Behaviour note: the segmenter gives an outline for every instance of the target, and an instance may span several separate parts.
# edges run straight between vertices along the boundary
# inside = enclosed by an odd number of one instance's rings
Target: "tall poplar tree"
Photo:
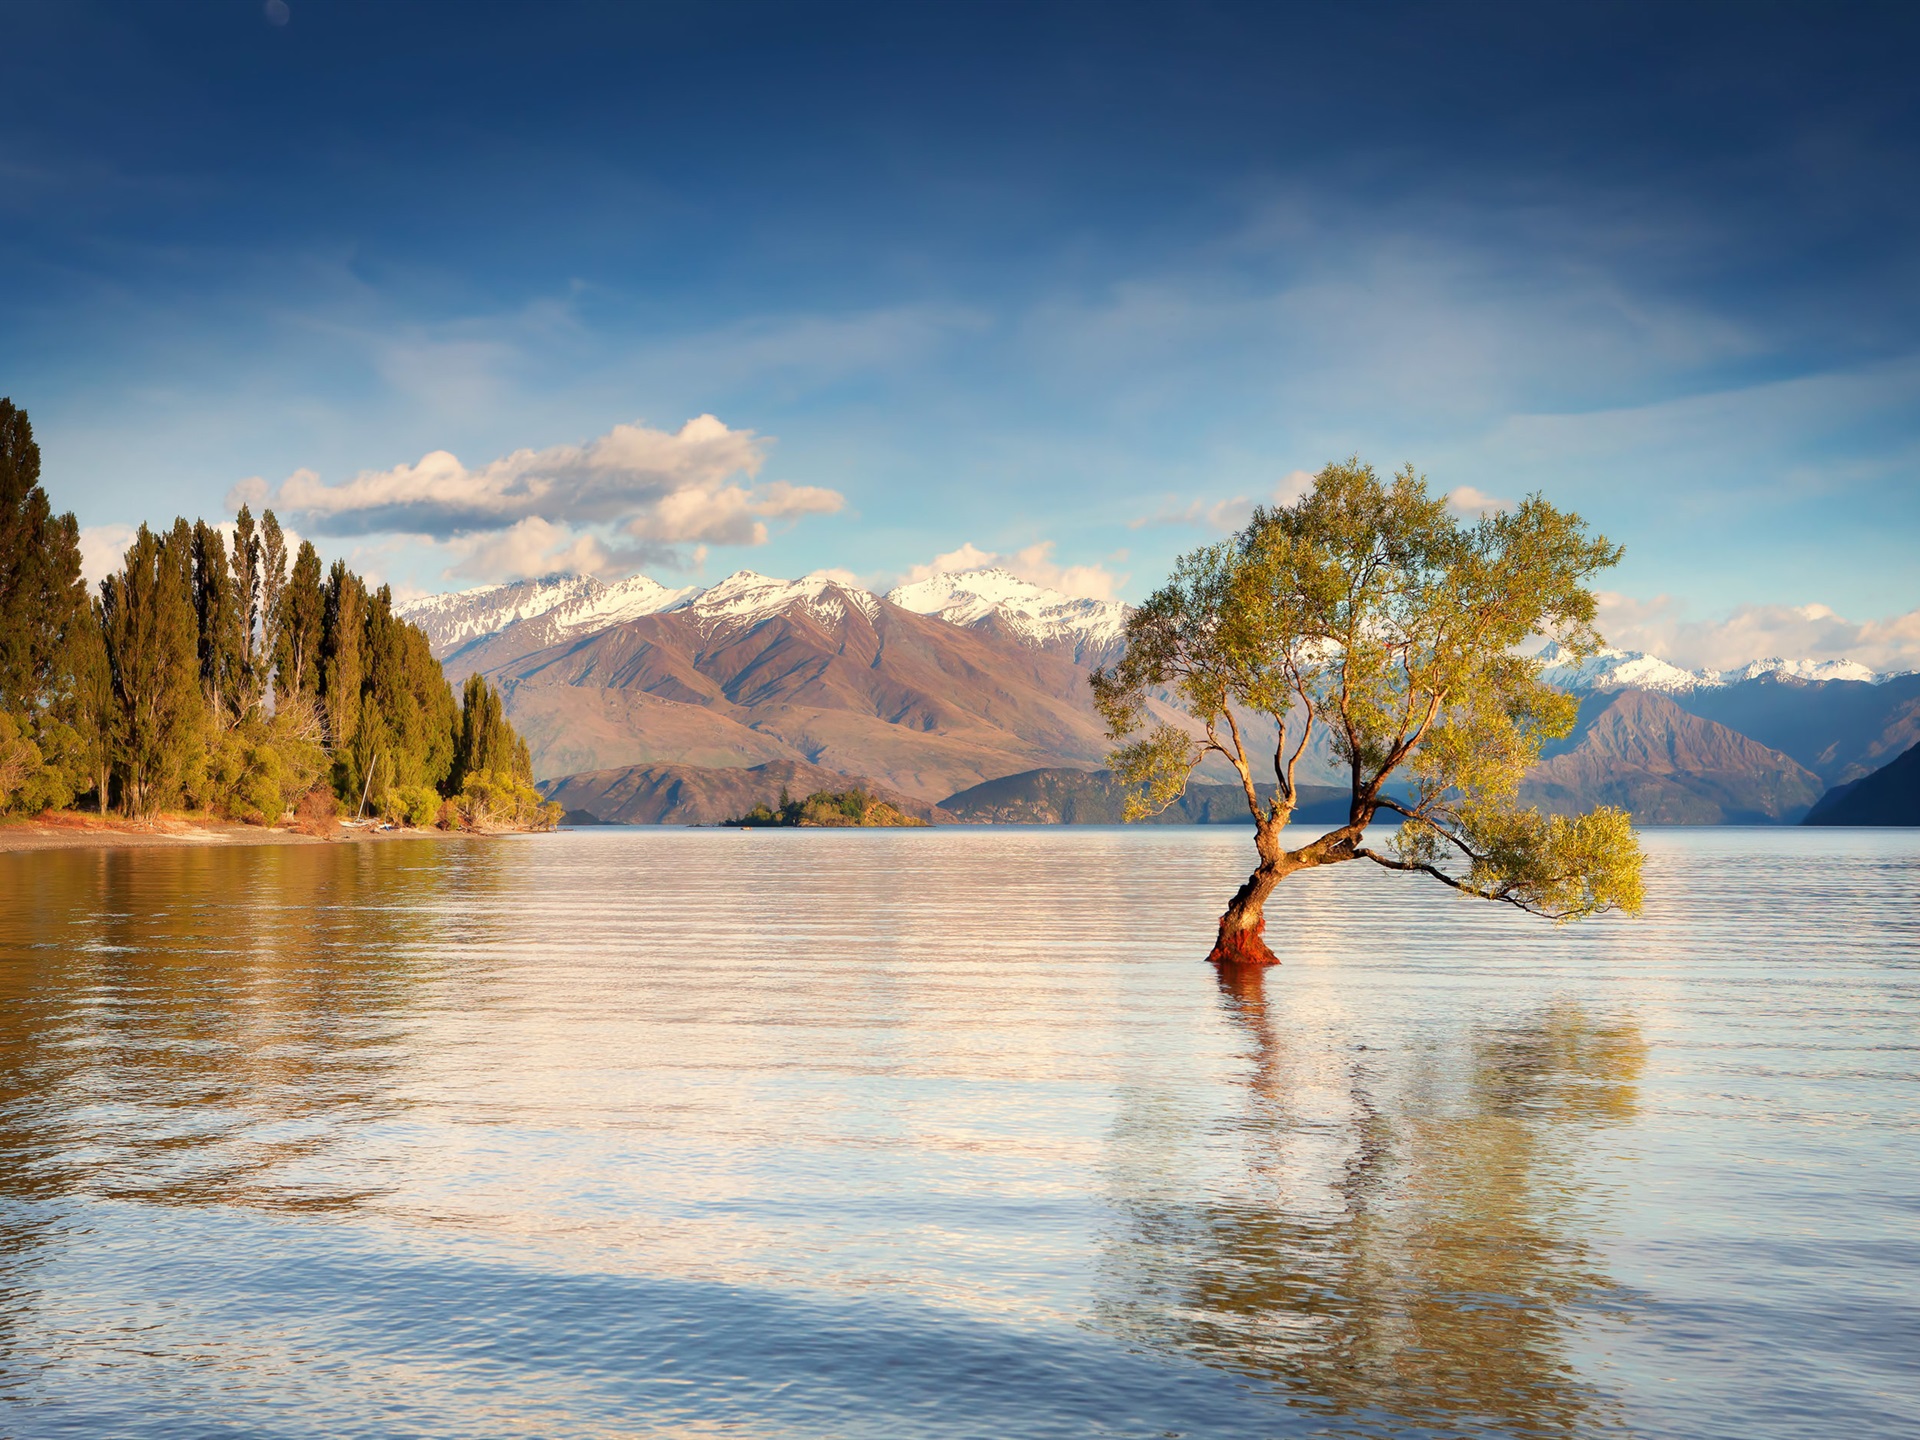
[[[66,683],[58,671],[71,628],[85,620],[87,609],[78,548],[78,525],[71,514],[55,516],[40,481],[41,457],[28,416],[8,399],[0,399],[0,709],[16,714],[37,732],[43,712]]]
[[[258,606],[260,634],[257,655],[257,663],[262,685],[271,677],[279,655],[283,597],[287,582],[287,556],[283,532],[273,511],[269,509],[262,513],[259,532],[259,577]]]
[[[72,733],[70,768],[73,791],[82,795],[92,790],[98,812],[105,816],[111,799],[111,773],[120,738],[120,712],[116,703],[112,670],[106,646],[104,613],[100,599],[90,602],[85,623],[75,626],[69,652],[69,668],[73,684],[65,717]]]
[[[321,680],[320,657],[327,602],[321,562],[311,542],[303,541],[276,606],[274,659],[276,692],[283,697],[319,695]]]
[[[267,681],[268,663],[260,635],[263,544],[248,506],[241,506],[236,519],[234,541],[230,559],[238,633],[236,688],[239,719],[252,717],[262,702]]]
[[[230,728],[241,719],[244,684],[242,650],[242,616],[223,536],[217,528],[199,520],[192,526],[193,588],[197,621],[200,676],[209,716],[216,728]]]
[[[320,650],[321,672],[320,692],[326,719],[328,742],[334,753],[334,781],[337,794],[358,798],[366,771],[353,746],[360,728],[362,689],[365,678],[364,629],[366,598],[363,582],[339,560],[330,569],[326,587]]]
[[[102,619],[105,647],[118,714],[116,727],[124,804],[130,814],[149,815],[174,799],[199,747],[204,749],[205,707],[200,680],[198,628],[193,601],[192,529],[180,520],[164,541],[142,525],[126,555],[123,570],[103,582]]]

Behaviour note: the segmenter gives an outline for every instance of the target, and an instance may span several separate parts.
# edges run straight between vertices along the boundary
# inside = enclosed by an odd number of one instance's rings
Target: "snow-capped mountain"
[[[1558,688],[1578,693],[1634,688],[1671,694],[1687,692],[1701,685],[1719,682],[1707,679],[1707,672],[1688,671],[1650,654],[1607,648],[1578,663],[1556,643],[1550,643],[1539,654],[1546,663],[1541,678]]]
[[[991,629],[1033,648],[1048,650],[1087,666],[1108,663],[1120,650],[1129,607],[1119,602],[1077,598],[1020,579],[1002,568],[990,567],[957,572],[945,572],[893,589],[885,598],[892,604],[966,628]]]
[[[703,626],[750,624],[799,604],[828,624],[852,604],[873,619],[880,599],[860,586],[818,573],[790,581],[741,570],[706,588],[670,589],[641,574],[610,585],[586,576],[560,575],[418,599],[399,607],[402,615],[426,631],[436,655],[444,659],[511,628],[515,647],[524,652],[586,636],[648,614],[683,610]],[[986,630],[1089,667],[1110,662],[1120,653],[1128,607],[1120,603],[1077,598],[1020,579],[999,567],[941,574],[894,589],[886,601],[960,627]]]
[[[646,576],[638,574],[610,585],[588,576],[559,575],[419,599],[398,607],[399,613],[427,633],[435,655],[444,658],[465,645],[517,625],[525,627],[529,649],[596,632],[631,619],[683,604],[699,593],[696,587],[670,589]]]
[[[870,620],[878,615],[879,599],[866,590],[826,575],[812,574],[790,582],[743,569],[673,605],[659,608],[681,610],[704,629],[748,626],[800,605],[824,624],[834,624],[849,614],[849,606],[858,608]]]
[[[396,605],[396,612],[425,632],[436,656],[443,656],[468,641],[494,633],[519,620],[549,612],[559,606],[591,594],[600,584],[590,577],[567,575],[552,576],[423,597]]]
[[[1753,661],[1736,669],[1723,672],[1701,672],[1717,675],[1719,683],[1732,684],[1745,680],[1769,676],[1807,681],[1849,680],[1880,684],[1901,672],[1876,672],[1866,665],[1847,659],[1833,661],[1791,660],[1774,657]]]
[[[1604,692],[1631,688],[1674,694],[1727,686],[1765,677],[1806,681],[1852,680],[1878,684],[1894,677],[1892,673],[1880,673],[1851,660],[1828,661],[1790,660],[1776,657],[1753,661],[1734,670],[1686,670],[1650,654],[1606,647],[1583,662],[1576,662],[1552,642],[1539,653],[1547,663],[1541,677],[1557,687],[1576,693]]]

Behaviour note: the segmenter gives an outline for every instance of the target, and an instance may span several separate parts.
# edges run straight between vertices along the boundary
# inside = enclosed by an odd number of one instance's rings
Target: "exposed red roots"
[[[1224,916],[1216,942],[1207,958],[1208,962],[1221,966],[1268,966],[1280,964],[1280,960],[1267,946],[1262,937],[1265,926],[1264,917],[1251,928],[1236,927],[1230,930]]]

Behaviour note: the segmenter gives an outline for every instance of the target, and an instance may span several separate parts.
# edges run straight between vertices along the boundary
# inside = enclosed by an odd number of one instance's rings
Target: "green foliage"
[[[319,658],[327,604],[320,560],[310,541],[302,541],[291,571],[272,608],[272,631],[270,643],[274,667],[275,695],[319,695],[321,682]],[[272,533],[280,531],[276,522]]]
[[[76,666],[85,664],[92,619],[80,566],[77,523],[71,514],[55,515],[39,479],[41,459],[28,417],[7,399],[0,399],[0,715],[11,715],[9,759],[0,761],[0,809],[40,809],[68,804],[75,788],[87,788],[82,738],[77,728]]]
[[[434,823],[449,805],[489,826],[552,823],[560,814],[533,791],[528,748],[506,720],[498,693],[474,681],[462,712],[422,631],[394,615],[390,590],[373,592],[340,562],[324,578],[318,553],[304,541],[289,567],[285,534],[273,512],[239,511],[230,548],[219,526],[179,519],[163,537],[143,526],[95,604],[86,599],[73,516],[54,516],[38,482],[40,457],[24,412],[0,401],[0,810],[64,805],[83,793],[141,816],[181,804],[269,822],[302,805],[323,776],[341,802],[418,824]]]
[[[783,789],[778,808],[770,808],[763,802],[758,803],[744,816],[726,821],[729,826],[754,827],[851,827],[923,827],[927,822],[901,812],[894,806],[857,787],[846,791],[812,793],[803,800],[796,800]]]
[[[126,807],[130,814],[148,815],[177,800],[191,779],[206,727],[206,709],[199,685],[199,631],[193,603],[191,529],[181,520],[165,542],[142,525],[128,551],[123,570],[102,583],[103,633],[117,711],[113,720]]]
[[[480,831],[499,829],[551,829],[559,820],[563,812],[562,806],[543,800],[534,786],[499,772],[468,774],[456,799],[460,824],[465,828]]]
[[[1471,893],[1560,917],[1639,907],[1639,852],[1630,829],[1604,811],[1561,823],[1513,807],[1513,795],[1544,741],[1569,733],[1577,704],[1539,680],[1540,663],[1517,652],[1524,641],[1549,636],[1579,658],[1599,648],[1590,576],[1618,561],[1620,550],[1538,496],[1469,524],[1454,518],[1409,467],[1387,483],[1356,459],[1323,469],[1310,494],[1291,507],[1259,508],[1237,536],[1182,557],[1170,581],[1129,618],[1124,659],[1093,677],[1095,700],[1117,744],[1110,761],[1119,779],[1144,787],[1129,819],[1167,807],[1210,753],[1233,765],[1261,834],[1263,868],[1277,872],[1360,857],[1429,873]],[[1349,822],[1300,851],[1282,852],[1268,837],[1288,821],[1296,802],[1295,771],[1317,732],[1350,772]],[[1251,713],[1276,726],[1275,795],[1262,804],[1242,722]],[[1393,860],[1361,845],[1365,829],[1383,809],[1403,819],[1402,849]],[[1397,774],[1414,789],[1410,804],[1387,795],[1385,782]],[[1152,712],[1155,695],[1171,699],[1189,727]]]
[[[48,764],[24,723],[16,716],[0,711],[0,814],[17,813],[33,814],[65,805],[73,798],[63,775],[57,767]]]

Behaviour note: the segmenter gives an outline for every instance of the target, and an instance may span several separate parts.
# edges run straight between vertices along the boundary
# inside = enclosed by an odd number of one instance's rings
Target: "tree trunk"
[[[1207,960],[1221,966],[1265,966],[1281,963],[1263,940],[1265,901],[1288,871],[1284,866],[1278,826],[1256,822],[1256,845],[1261,862],[1233,897],[1220,920],[1216,942]]]

